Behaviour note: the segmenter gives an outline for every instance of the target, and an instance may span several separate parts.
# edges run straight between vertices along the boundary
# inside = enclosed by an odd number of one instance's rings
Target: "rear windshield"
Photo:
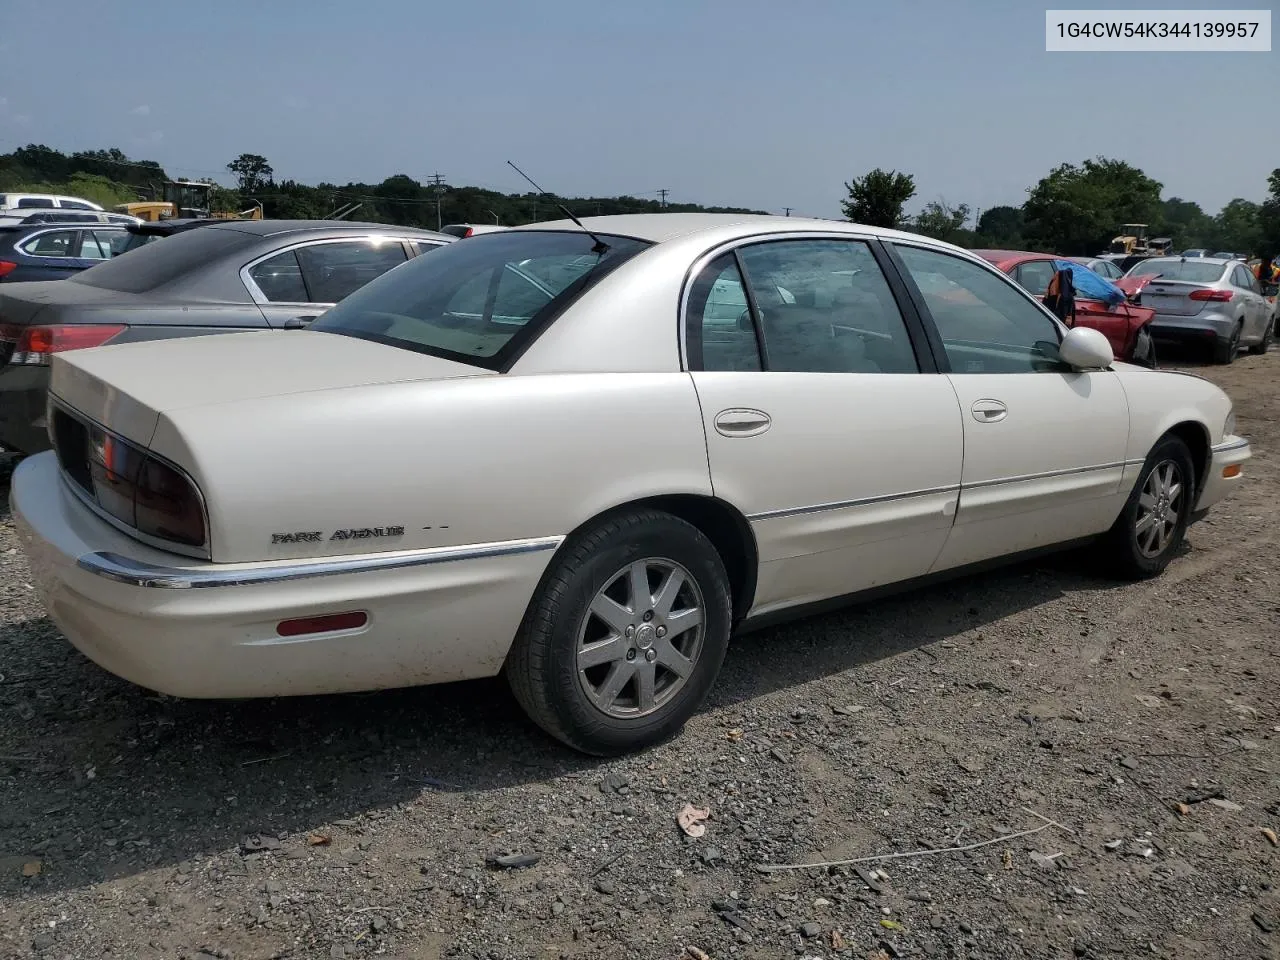
[[[209,227],[177,234],[157,243],[149,243],[129,251],[127,256],[120,256],[73,276],[66,281],[127,293],[144,293],[158,288],[187,274],[196,268],[239,249],[254,245],[261,238],[239,231]]]
[[[600,237],[610,248],[603,253],[592,253],[592,237],[579,231],[514,231],[483,234],[418,257],[378,277],[323,314],[309,329],[364,338],[491,369],[500,369],[585,290],[650,244],[643,241],[610,235]]]
[[[1156,275],[1172,281],[1182,281],[1198,283],[1215,283],[1224,273],[1226,266],[1222,264],[1195,260],[1154,259],[1144,261],[1134,266],[1130,272],[1130,276],[1145,276]]]

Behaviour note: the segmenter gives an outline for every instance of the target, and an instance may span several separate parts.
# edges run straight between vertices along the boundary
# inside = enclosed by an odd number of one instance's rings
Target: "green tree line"
[[[1271,256],[1280,255],[1280,168],[1269,177],[1267,199],[1260,203],[1241,198],[1233,199],[1214,215],[1204,210],[1198,203],[1178,197],[1162,198],[1162,184],[1123,161],[1101,157],[1058,166],[1027,190],[1027,198],[1020,206],[1002,205],[985,209],[971,227],[972,211],[966,203],[952,206],[943,201],[930,202],[914,217],[903,212],[917,190],[911,174],[876,169],[845,184],[844,216],[853,221],[908,230],[971,248],[999,248],[1087,256],[1104,252],[1125,223],[1146,223],[1148,237],[1170,237],[1175,251],[1192,248]]]
[[[430,228],[449,223],[498,223],[509,226],[564,217],[555,203],[562,203],[577,216],[662,212],[764,213],[740,207],[713,207],[630,196],[552,198],[532,192],[509,194],[474,186],[424,183],[399,173],[377,183],[360,183],[307,185],[291,179],[277,179],[268,159],[258,154],[241,154],[226,166],[238,183],[235,188],[216,187],[210,199],[216,211],[240,211],[261,203],[265,218],[324,218],[358,203],[346,219]],[[110,206],[136,200],[153,185],[158,186],[170,178],[158,162],[133,160],[116,148],[65,154],[44,145],[32,144],[0,157],[0,190],[73,194]]]

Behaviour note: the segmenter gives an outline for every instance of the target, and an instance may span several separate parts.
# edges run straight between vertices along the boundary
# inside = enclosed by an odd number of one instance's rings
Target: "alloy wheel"
[[[1134,534],[1139,551],[1146,557],[1153,558],[1162,554],[1170,542],[1179,524],[1185,499],[1185,483],[1180,466],[1174,460],[1164,460],[1157,464],[1148,476],[1138,500],[1138,507],[1134,530]]]
[[[705,602],[699,585],[684,567],[669,558],[638,559],[614,574],[594,596],[579,628],[576,657],[579,682],[588,699],[601,713],[616,719],[634,719],[654,713],[672,700],[686,684],[693,672],[703,645],[705,626]]]

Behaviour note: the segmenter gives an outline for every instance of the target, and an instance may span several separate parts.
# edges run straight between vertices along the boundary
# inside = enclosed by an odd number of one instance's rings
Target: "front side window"
[[[897,246],[901,259],[924,300],[941,337],[952,373],[1026,373],[1061,369],[1058,352],[1059,330],[1050,317],[998,273],[953,255],[911,246]]]
[[[77,231],[71,230],[61,230],[42,233],[23,244],[22,251],[32,256],[51,257],[71,257],[75,255]]]
[[[336,303],[377,277],[405,261],[406,257],[402,244],[397,240],[371,238],[328,243],[317,243],[298,248],[296,252],[307,294],[307,302],[322,303]]]
[[[686,316],[686,326],[689,339],[690,367],[706,371],[760,371],[761,367],[758,341],[746,298],[742,277],[733,253],[726,253],[716,258],[701,271],[691,287]]]
[[[741,247],[739,255],[759,317],[769,371],[867,373],[916,373],[919,369],[907,330],[889,286],[865,241],[804,239],[772,241]]]
[[[593,237],[581,231],[523,230],[488,233],[447,245],[428,256],[420,256],[370,282],[323,314],[309,329],[367,339],[498,370],[581,293],[649,245],[644,241],[607,234],[600,238],[608,249],[596,252]]]
[[[84,202],[73,200],[60,200],[59,205],[62,209],[83,210],[92,210],[95,208]]]

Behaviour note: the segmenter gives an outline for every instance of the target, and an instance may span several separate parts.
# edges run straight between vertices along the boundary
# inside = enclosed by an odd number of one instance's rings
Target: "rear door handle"
[[[769,429],[772,421],[768,414],[759,410],[748,408],[731,408],[720,412],[713,421],[717,432],[728,437],[746,437],[759,435]]]
[[[971,413],[975,420],[982,423],[989,423],[1001,421],[1007,416],[1007,408],[1003,402],[992,399],[980,399],[971,406]]]

